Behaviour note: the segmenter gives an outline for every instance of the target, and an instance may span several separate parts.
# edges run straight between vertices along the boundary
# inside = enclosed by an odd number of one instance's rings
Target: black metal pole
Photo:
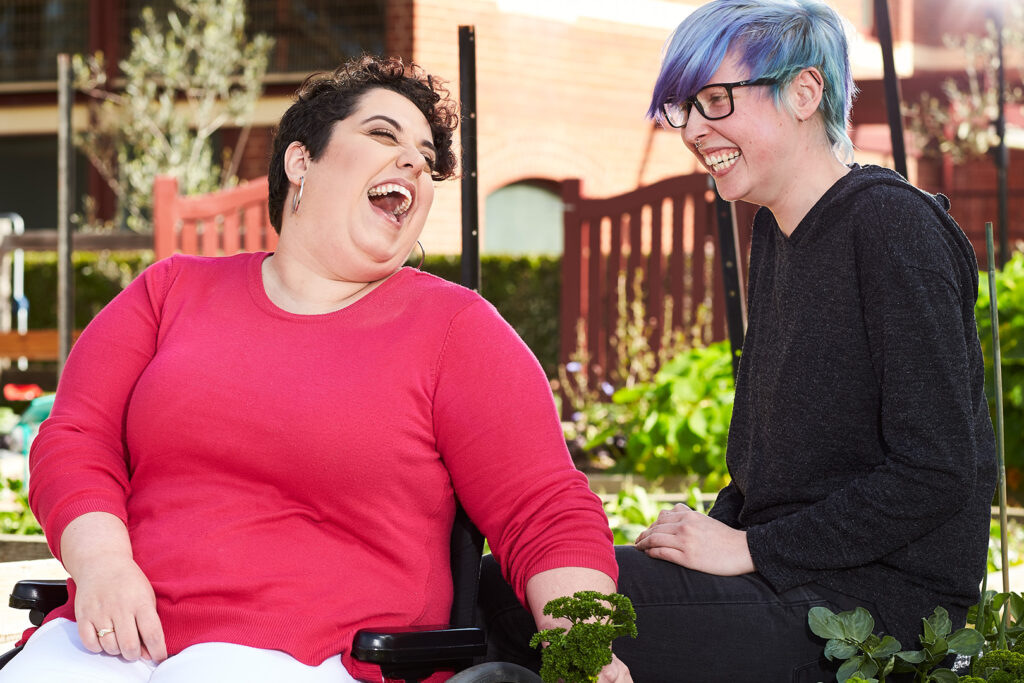
[[[480,287],[479,215],[477,166],[476,77],[475,33],[474,26],[460,26],[458,30],[459,42],[461,118],[460,125],[460,139],[462,151],[461,204],[462,236],[461,271],[461,285],[479,291]]]
[[[886,103],[890,132],[894,169],[905,178],[908,176],[901,107],[901,96],[899,83],[895,70],[893,51],[893,41],[888,4],[888,0],[874,0],[874,15],[876,31],[882,52]]]
[[[997,36],[998,67],[997,71],[998,109],[996,121],[996,130],[998,141],[995,160],[997,173],[998,209],[998,229],[999,245],[997,261],[1001,270],[1009,257],[1008,234],[1008,174],[1009,156],[1006,144],[1005,93],[1004,51],[1003,38],[1004,17],[1001,10],[994,10],[993,15]]]
[[[74,204],[75,186],[74,152],[71,120],[73,100],[73,86],[70,55],[60,53],[57,57],[58,75],[58,178],[57,255],[58,295],[57,307],[58,329],[58,355],[57,376],[59,380],[71,348],[74,322],[74,289],[72,255],[72,216]]]
[[[715,193],[716,199],[715,203],[719,250],[722,265],[727,327],[732,353],[733,375],[735,380],[739,368],[740,356],[745,335],[744,302],[740,276],[736,233],[736,220],[734,206],[719,195],[716,188]]]

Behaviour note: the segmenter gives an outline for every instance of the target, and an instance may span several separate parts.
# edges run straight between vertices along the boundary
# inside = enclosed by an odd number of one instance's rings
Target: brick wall
[[[583,16],[572,22],[500,10],[495,0],[432,0],[417,2],[414,8],[413,57],[428,69],[450,80],[453,94],[458,97],[458,25],[471,23],[476,29],[479,185],[482,211],[486,195],[510,183],[533,177],[556,181],[577,177],[584,178],[584,191],[591,195],[607,195],[630,191],[639,184],[694,170],[674,133],[655,131],[644,116],[660,61],[661,46],[673,27],[631,25]],[[457,179],[438,187],[433,211],[423,238],[429,252],[459,252],[460,189]],[[684,18],[687,8],[681,4],[673,24]]]

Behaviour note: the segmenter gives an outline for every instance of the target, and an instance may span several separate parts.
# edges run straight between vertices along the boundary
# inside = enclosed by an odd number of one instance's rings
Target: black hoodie
[[[732,482],[720,495],[710,515],[734,527],[746,529],[749,548],[758,571],[779,591],[813,583],[877,607],[878,627],[898,638],[905,648],[917,648],[922,619],[942,604],[958,627],[977,598],[985,565],[996,470],[994,439],[984,389],[984,367],[974,315],[978,283],[977,261],[971,245],[948,213],[948,199],[923,193],[886,168],[854,165],[813,207],[788,238],[767,209],[760,209],[754,223],[749,282],[749,325],[741,360],[727,455]]]

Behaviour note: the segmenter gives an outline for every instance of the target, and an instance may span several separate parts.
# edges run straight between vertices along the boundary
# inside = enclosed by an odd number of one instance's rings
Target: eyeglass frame
[[[735,104],[733,94],[733,89],[739,87],[770,85],[778,84],[778,79],[772,78],[760,78],[726,83],[710,83],[697,90],[697,94],[708,88],[715,87],[724,87],[728,95],[730,106],[728,113],[721,116],[710,117],[706,113],[695,95],[683,101],[683,105],[690,103],[690,109],[686,114],[686,122],[679,125],[673,123],[666,107],[674,102],[668,101],[661,104],[660,108],[663,118],[671,127],[679,129],[686,127],[693,107],[697,108],[702,117],[709,121],[723,119],[735,112]]]

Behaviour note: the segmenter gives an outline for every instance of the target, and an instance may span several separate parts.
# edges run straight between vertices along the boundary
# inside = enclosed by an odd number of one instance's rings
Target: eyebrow
[[[400,133],[404,132],[403,127],[394,119],[385,115],[380,114],[369,117],[362,121],[362,125],[377,120],[381,120],[386,122],[395,128]],[[419,143],[433,152],[436,153],[436,149],[432,141],[425,139]]]

